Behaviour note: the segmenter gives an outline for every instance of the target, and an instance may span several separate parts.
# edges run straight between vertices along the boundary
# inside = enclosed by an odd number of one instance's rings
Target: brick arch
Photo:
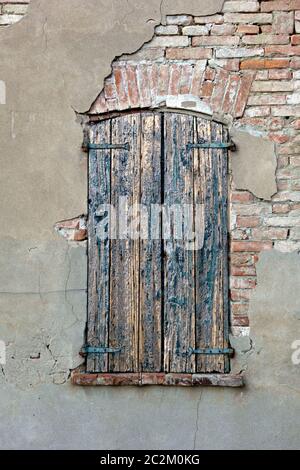
[[[229,116],[236,118],[242,117],[245,109],[255,73],[251,71],[237,72],[224,69],[219,67],[215,69],[208,66],[206,61],[199,61],[195,63],[182,62],[131,64],[127,62],[113,64],[111,75],[106,78],[103,89],[90,109],[90,114],[99,114],[116,111],[166,106],[174,108],[189,109],[210,115]]]

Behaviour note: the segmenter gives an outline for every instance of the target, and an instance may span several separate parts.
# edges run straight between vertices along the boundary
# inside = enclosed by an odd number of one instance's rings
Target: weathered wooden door
[[[198,142],[228,142],[227,130],[220,124],[190,115],[166,112],[142,112],[115,117],[92,124],[90,130],[89,179],[89,243],[87,351],[87,371],[101,373],[153,372],[180,373],[229,372],[229,362],[226,353],[228,346],[228,267],[227,232],[227,148],[196,148]],[[186,233],[181,238],[175,235],[182,207],[185,219],[190,218],[195,232],[203,230],[203,245],[188,245]],[[133,221],[138,221],[139,233]],[[157,212],[157,205],[164,209]]]

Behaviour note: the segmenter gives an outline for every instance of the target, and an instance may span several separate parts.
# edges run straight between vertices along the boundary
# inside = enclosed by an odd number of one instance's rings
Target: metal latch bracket
[[[106,143],[100,144],[95,144],[90,143],[89,142],[88,147],[90,150],[124,150],[129,151],[130,149],[129,143],[119,144],[110,144]]]
[[[236,151],[236,144],[231,140],[228,142],[209,142],[204,139],[200,139],[198,143],[191,143],[187,144],[187,148],[189,151],[193,149],[227,149],[232,151]]]
[[[222,348],[211,348],[195,349],[191,347],[190,347],[184,355],[185,356],[190,357],[195,354],[196,355],[205,355],[209,356],[218,355],[224,355],[233,356],[234,352],[234,350],[230,348],[220,349]]]
[[[82,348],[80,353],[82,356],[86,356],[92,354],[99,354],[97,355],[106,354],[113,354],[120,353],[122,348],[116,348],[102,347],[98,347],[86,346]]]

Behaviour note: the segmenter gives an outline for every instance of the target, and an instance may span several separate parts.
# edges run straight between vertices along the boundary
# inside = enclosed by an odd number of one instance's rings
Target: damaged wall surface
[[[0,339],[6,343],[6,364],[1,365],[0,448],[72,448],[77,449],[158,448],[299,448],[299,365],[292,363],[292,344],[300,338],[299,317],[299,302],[295,294],[300,278],[300,265],[296,245],[293,253],[281,253],[275,249],[261,254],[257,266],[257,288],[251,293],[250,312],[251,335],[247,336],[248,328],[239,328],[240,337],[232,336],[232,343],[237,352],[233,370],[246,373],[246,388],[239,390],[224,389],[128,388],[83,388],[71,386],[69,373],[83,361],[77,354],[82,345],[86,318],[86,247],[73,236],[67,241],[57,235],[54,224],[86,213],[87,194],[86,157],[81,150],[83,134],[81,113],[85,113],[103,88],[104,79],[110,75],[112,61],[123,54],[133,53],[152,38],[155,26],[167,23],[167,15],[193,15],[197,17],[218,14],[215,19],[222,25],[221,14],[271,15],[259,19],[268,27],[279,15],[261,11],[262,2],[246,2],[200,1],[173,1],[73,0],[31,0],[27,14],[20,22],[0,29],[0,82],[6,86],[0,106],[1,169],[0,183],[2,220],[0,239]],[[249,157],[242,153],[243,164],[236,168],[236,182],[243,195],[251,191],[259,198],[269,199],[276,192],[274,155],[266,142],[269,157],[266,172],[268,180],[244,177]],[[298,208],[294,207],[292,217],[295,237],[299,221]],[[257,20],[237,19],[239,26],[256,26]],[[264,208],[268,213],[271,203],[262,202]],[[255,161],[267,157],[263,150]],[[279,200],[281,208],[287,202]],[[295,155],[296,141],[291,152]],[[173,432],[180,426],[181,433]],[[247,205],[243,217],[247,217]]]

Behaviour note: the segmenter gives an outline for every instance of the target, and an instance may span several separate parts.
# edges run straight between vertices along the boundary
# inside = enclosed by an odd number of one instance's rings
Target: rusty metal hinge
[[[119,144],[110,144],[106,143],[100,144],[95,144],[90,143],[89,142],[88,147],[90,150],[124,150],[129,151],[130,149],[129,143]]]
[[[92,354],[111,354],[120,353],[122,348],[116,348],[102,347],[98,347],[86,346],[81,349],[80,354],[82,356],[86,356]]]
[[[232,151],[236,151],[236,144],[231,140],[228,142],[216,142],[218,141],[213,142],[209,142],[204,139],[200,139],[198,143],[191,143],[187,144],[187,148],[190,152],[191,149],[201,149],[199,148],[206,149],[227,149]]]
[[[189,357],[190,357],[195,354],[196,355],[209,355],[207,356],[214,355],[224,355],[233,356],[234,352],[234,350],[230,348],[220,349],[222,348],[211,348],[195,349],[191,347],[182,355]]]

